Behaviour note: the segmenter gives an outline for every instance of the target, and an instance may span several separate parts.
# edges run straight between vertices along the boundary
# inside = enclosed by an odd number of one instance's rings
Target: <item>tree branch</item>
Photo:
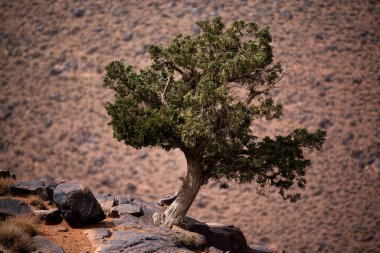
[[[167,104],[167,100],[166,102],[165,96],[166,94],[170,84],[172,83],[173,79],[173,75],[171,75],[168,79],[165,86],[163,91],[161,95],[161,100],[162,104],[166,106]]]
[[[248,106],[254,98],[258,96],[259,95],[269,92],[282,78],[283,77],[285,72],[282,72],[280,76],[272,83],[265,89],[263,90],[254,90],[253,87],[250,89],[250,92],[245,101],[245,105]]]

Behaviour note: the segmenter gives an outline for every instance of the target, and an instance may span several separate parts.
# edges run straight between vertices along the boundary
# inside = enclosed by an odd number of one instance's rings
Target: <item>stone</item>
[[[14,173],[13,175],[10,171],[6,170],[0,170],[0,178],[11,178],[16,179],[16,177]]]
[[[79,18],[84,16],[85,12],[85,9],[77,8],[75,9],[74,9],[73,13],[75,17]]]
[[[107,238],[111,236],[111,232],[108,229],[104,228],[95,228],[91,229],[88,229],[83,232],[87,235],[87,237],[93,246],[96,247],[100,244],[102,243],[103,239]]]
[[[133,33],[132,32],[128,32],[123,36],[123,40],[126,42],[127,42],[133,39]]]
[[[34,237],[32,237],[34,248],[35,250],[31,253],[64,253],[64,250],[59,246],[54,243],[45,237],[43,236],[38,235]]]
[[[97,248],[95,252],[97,253],[110,252],[174,252],[193,252],[186,249],[176,245],[174,241],[165,238],[154,234],[147,233],[143,234],[136,231],[130,230],[125,231],[118,231],[114,232],[111,238]]]
[[[251,252],[251,249],[248,247],[246,239],[244,235],[239,228],[229,225],[210,223],[206,223],[210,229],[210,234],[206,237],[210,245],[224,251],[241,252],[241,253],[246,252]]]
[[[11,108],[8,107],[2,103],[0,103],[0,120],[6,120],[7,118],[11,116],[12,112]]]
[[[115,205],[119,205],[123,204],[132,203],[133,199],[133,198],[128,196],[122,195],[119,195],[115,196]]]
[[[128,214],[138,217],[143,215],[144,213],[142,209],[139,205],[131,203],[132,204],[124,204],[113,207],[110,211],[109,216],[113,218],[117,218],[123,215]]]
[[[60,226],[58,227],[56,227],[55,230],[57,232],[66,232],[69,230],[67,228]]]
[[[145,220],[146,223],[152,222],[152,217],[155,212],[162,211],[160,207],[154,204],[148,202],[140,198],[135,198],[133,201],[133,203],[138,205],[141,206],[142,209],[144,214],[141,218]]]
[[[272,253],[274,252],[270,249],[262,245],[258,245],[253,247],[253,252],[251,253]]]
[[[37,195],[46,200],[50,199],[49,198],[49,195],[43,181],[42,181],[38,179],[33,179],[35,180],[30,180],[18,182],[11,186],[11,194],[13,195],[20,196],[33,195]]]
[[[72,227],[78,227],[89,224],[94,224],[99,222],[105,219],[105,215],[100,205],[88,187],[72,182],[66,182],[58,185],[55,189],[53,195],[53,199],[59,209],[61,210],[63,217],[68,223]]]
[[[52,225],[61,223],[62,219],[63,219],[60,210],[57,208],[51,208],[53,209],[43,210],[35,210],[33,211],[39,218],[44,224],[48,225]]]
[[[110,211],[112,207],[114,207],[116,204],[115,198],[110,194],[97,194],[99,195],[95,195],[95,197],[98,202],[101,206],[104,212],[108,212]]]
[[[27,204],[23,201],[17,199],[9,198],[0,198],[0,220],[5,218],[11,215],[12,216],[20,214],[28,214],[32,213],[32,211]]]

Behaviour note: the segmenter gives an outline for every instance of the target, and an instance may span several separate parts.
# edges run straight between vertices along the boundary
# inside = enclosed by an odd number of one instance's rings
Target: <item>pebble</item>
[[[133,33],[132,32],[128,32],[124,35],[123,39],[126,43],[127,42],[133,39]]]
[[[74,9],[73,13],[75,17],[79,18],[83,17],[85,13],[85,9],[77,8],[75,9]]]

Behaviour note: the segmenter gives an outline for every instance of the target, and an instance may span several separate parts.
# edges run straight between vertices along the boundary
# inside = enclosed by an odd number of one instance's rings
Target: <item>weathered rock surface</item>
[[[43,181],[38,179],[33,179],[35,180],[29,180],[25,181],[17,182],[11,187],[11,192],[13,195],[20,196],[31,195],[29,194],[37,195],[41,197],[46,200],[49,199],[49,195]]]
[[[221,250],[228,251],[236,252],[237,253],[250,252],[252,251],[247,244],[246,238],[239,228],[235,227],[231,225],[227,225],[211,223],[207,223],[210,229],[210,233],[207,237],[209,244]]]
[[[147,233],[138,233],[128,230],[130,231],[116,231],[109,240],[108,240],[94,251],[98,253],[103,252],[174,252],[193,252],[176,244],[174,240],[170,240],[167,238],[155,234]]]
[[[43,210],[33,210],[33,211],[39,218],[44,224],[49,225],[59,224],[62,220],[63,219],[61,213],[61,211],[57,208],[51,208],[53,209]]]
[[[113,207],[110,211],[109,216],[115,218],[117,218],[123,215],[128,214],[138,217],[143,215],[144,213],[141,207],[142,206],[140,206],[136,204],[133,203],[129,204],[123,204]]]
[[[105,215],[100,205],[88,187],[71,182],[66,182],[57,186],[57,187],[54,191],[53,199],[57,206],[61,211],[64,218],[72,227],[77,227],[89,224],[93,224],[105,219]]]
[[[35,250],[31,253],[64,253],[64,250],[59,246],[54,243],[45,237],[43,236],[38,235],[38,236],[33,237],[33,242]]]
[[[2,219],[10,215],[27,214],[32,213],[32,211],[28,205],[24,202],[20,200],[16,199],[8,198],[0,198],[0,219]]]
[[[92,245],[92,246],[96,247],[100,244],[102,243],[103,239],[107,238],[111,236],[111,233],[109,229],[105,228],[91,228],[93,229],[88,229],[84,232],[87,236]]]
[[[108,212],[110,211],[112,207],[114,207],[116,204],[115,198],[110,194],[97,194],[99,195],[95,195],[95,197],[98,202],[101,206],[104,212]]]

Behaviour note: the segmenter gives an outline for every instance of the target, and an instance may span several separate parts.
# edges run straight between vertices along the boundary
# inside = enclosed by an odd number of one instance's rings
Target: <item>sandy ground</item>
[[[284,118],[274,122],[257,122],[253,130],[261,136],[287,133],[296,127],[323,128],[329,132],[322,152],[309,154],[314,162],[308,174],[308,185],[301,200],[295,204],[286,203],[271,189],[265,197],[256,195],[254,185],[239,186],[231,183],[229,189],[223,190],[213,181],[203,188],[190,211],[190,215],[203,221],[234,224],[242,229],[251,244],[275,244],[289,252],[380,252],[380,59],[380,1],[373,1],[268,1],[99,1],[21,1],[0,1],[0,169],[11,169],[20,179],[25,178],[49,176],[74,179],[89,186],[95,193],[134,194],[153,201],[178,189],[180,182],[177,178],[185,174],[186,163],[180,151],[175,150],[168,153],[159,149],[135,150],[114,140],[103,105],[112,98],[112,94],[101,86],[105,66],[110,60],[120,59],[139,68],[150,64],[146,49],[149,44],[165,44],[178,32],[193,34],[198,32],[194,24],[196,20],[221,14],[226,22],[236,19],[252,20],[272,27],[275,58],[286,66],[290,72],[283,80],[274,99],[284,104]]]

